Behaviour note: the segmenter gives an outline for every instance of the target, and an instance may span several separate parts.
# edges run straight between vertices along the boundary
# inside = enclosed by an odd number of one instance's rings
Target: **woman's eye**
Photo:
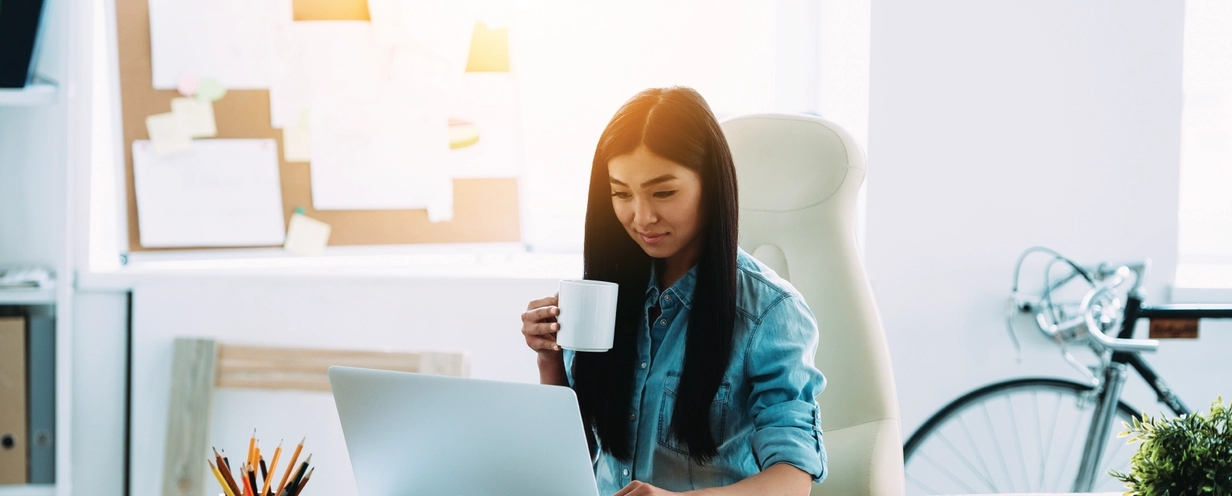
[[[629,194],[625,192],[614,192],[613,191],[612,196],[621,199],[625,199],[629,197]]]
[[[655,193],[655,196],[659,198],[666,198],[672,195],[677,191],[673,190],[672,191],[668,191],[660,192]]]

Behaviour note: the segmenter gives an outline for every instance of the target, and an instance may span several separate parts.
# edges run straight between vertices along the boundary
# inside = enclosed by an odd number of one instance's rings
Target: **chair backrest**
[[[788,114],[759,114],[730,118],[721,125],[731,148],[737,172],[740,204],[739,245],[788,280],[801,292],[817,319],[820,337],[815,363],[827,378],[827,388],[818,396],[829,471],[826,481],[813,487],[813,495],[901,495],[904,489],[902,447],[897,400],[888,349],[882,324],[855,240],[854,221],[858,191],[866,173],[863,153],[848,133],[835,124],[818,117]]]

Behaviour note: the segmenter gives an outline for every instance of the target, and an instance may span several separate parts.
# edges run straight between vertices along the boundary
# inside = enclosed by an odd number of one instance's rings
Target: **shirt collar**
[[[683,276],[664,291],[672,293],[675,297],[687,307],[691,308],[691,304],[696,281],[696,274],[699,266],[695,263]],[[656,269],[656,264],[652,262],[646,293],[648,296],[653,294],[657,295],[660,291],[657,278]]]

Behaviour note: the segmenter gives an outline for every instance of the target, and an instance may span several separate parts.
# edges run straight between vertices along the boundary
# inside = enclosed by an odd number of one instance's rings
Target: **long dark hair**
[[[598,436],[604,450],[624,462],[632,459],[630,420],[634,375],[637,368],[636,335],[644,315],[645,291],[653,260],[624,230],[613,209],[607,162],[615,157],[627,154],[644,145],[654,154],[694,170],[701,177],[701,214],[705,223],[698,235],[703,237],[687,333],[685,356],[669,431],[696,462],[705,463],[718,454],[710,428],[710,407],[731,359],[733,327],[736,313],[737,197],[736,176],[730,150],[717,121],[703,97],[689,87],[654,88],[640,92],[620,108],[602,133],[593,159],[584,240],[584,279],[616,282],[620,285],[614,347],[607,353],[578,353],[573,364],[574,389],[578,397],[582,415]]]

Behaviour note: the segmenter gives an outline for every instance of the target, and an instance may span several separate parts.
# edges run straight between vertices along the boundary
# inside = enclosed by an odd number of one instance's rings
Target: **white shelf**
[[[0,305],[27,305],[56,304],[56,292],[54,283],[49,285],[41,288],[30,290],[10,290],[0,289]],[[4,496],[7,494],[0,490],[0,496]]]
[[[56,493],[56,486],[53,484],[28,484],[26,485],[0,485],[0,496],[54,496]]]
[[[29,85],[24,88],[0,88],[0,106],[32,106],[47,105],[55,102],[57,94],[57,87],[53,84],[42,82],[37,82]]]

